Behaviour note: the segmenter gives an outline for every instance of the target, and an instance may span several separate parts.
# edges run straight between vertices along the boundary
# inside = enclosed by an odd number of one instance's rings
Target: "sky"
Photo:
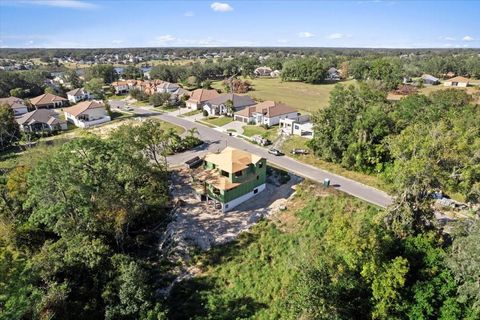
[[[142,47],[223,47],[227,46],[296,47],[357,47],[380,48],[480,48],[480,1],[296,1],[292,0],[270,1],[210,1],[192,0],[188,1],[120,0],[99,1],[91,0],[44,0],[20,1],[0,0],[0,48],[65,48]]]

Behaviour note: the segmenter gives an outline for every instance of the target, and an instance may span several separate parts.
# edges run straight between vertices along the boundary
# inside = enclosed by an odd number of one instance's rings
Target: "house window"
[[[214,187],[212,191],[213,191],[214,194],[219,195],[220,195],[220,190]]]
[[[258,189],[254,189],[254,194],[257,194],[258,193]]]
[[[263,162],[260,162],[258,165],[259,168],[262,168],[263,166]]]
[[[242,175],[242,171],[237,171],[239,172],[235,172],[235,177],[241,177]]]
[[[299,129],[299,126],[297,125],[296,124],[294,128],[297,130]]]
[[[221,175],[225,177],[229,177],[229,173],[225,171],[221,170]]]

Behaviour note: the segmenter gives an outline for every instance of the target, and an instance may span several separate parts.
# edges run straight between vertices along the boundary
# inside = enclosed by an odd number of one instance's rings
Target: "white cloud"
[[[192,11],[188,11],[184,13],[184,16],[187,17],[193,17],[194,16],[194,12]]]
[[[472,41],[476,40],[472,37],[468,35],[465,36],[461,39],[464,41]]]
[[[340,33],[333,33],[329,35],[328,34],[327,39],[341,39],[347,37],[344,34]]]
[[[79,9],[90,9],[98,7],[95,4],[83,1],[77,0],[33,0],[31,1],[22,1],[19,3],[23,3],[36,5],[47,6],[64,8]]]
[[[448,37],[448,36],[444,38],[444,40],[451,41],[455,41],[456,39],[452,37]]]
[[[301,38],[309,38],[314,37],[314,34],[309,32],[301,32],[297,35]]]
[[[172,42],[176,40],[177,40],[174,36],[170,35],[166,34],[168,35],[162,35],[155,38],[155,42],[159,45],[164,45]]]
[[[112,44],[121,44],[125,41],[121,40],[112,40],[112,42],[111,40]]]
[[[233,7],[232,7],[227,3],[216,2],[212,3],[210,7],[215,11],[222,12],[224,12],[233,11]]]

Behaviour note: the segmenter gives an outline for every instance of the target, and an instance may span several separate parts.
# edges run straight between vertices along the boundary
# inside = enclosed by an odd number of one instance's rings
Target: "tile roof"
[[[84,88],[77,88],[67,92],[67,95],[75,96],[84,95],[85,93],[85,92]]]
[[[446,82],[453,82],[468,83],[472,80],[469,79],[461,76],[459,76],[446,80],[444,81]]]
[[[45,94],[38,96],[29,100],[34,105],[45,105],[60,101],[67,101],[67,99],[50,93],[45,93]]]
[[[197,89],[192,92],[189,101],[194,102],[199,102],[199,103],[207,101],[216,97],[220,95],[218,93],[216,90],[210,89],[212,90],[206,89]]]
[[[68,113],[76,117],[80,115],[89,109],[104,108],[103,104],[96,101],[83,101],[71,107],[66,108],[65,107],[64,112]]]
[[[0,98],[0,104],[5,104],[9,105],[12,109],[20,109],[27,108],[27,107],[22,99],[15,97],[8,97],[6,98]]]
[[[217,168],[230,173],[234,173],[247,168],[249,164],[255,164],[262,159],[261,157],[242,150],[237,149],[230,147],[228,147],[218,154],[214,153],[209,154],[205,157],[205,161],[215,164]]]
[[[57,118],[57,117],[56,113],[50,110],[44,109],[38,109],[31,112],[29,112],[16,119],[17,123],[20,125],[30,125],[36,123],[45,123],[50,125],[55,124],[59,124],[64,122]]]
[[[285,104],[278,103],[273,101],[264,101],[248,108],[246,108],[234,114],[246,117],[251,117],[255,113],[262,113],[264,116],[269,118],[285,114],[297,112],[296,109]]]
[[[226,93],[228,94],[223,94],[216,97],[208,100],[207,103],[211,105],[216,105],[225,104],[230,99],[233,103],[233,107],[235,108],[239,108],[253,105],[256,103],[250,96],[244,95],[244,96],[231,93]]]

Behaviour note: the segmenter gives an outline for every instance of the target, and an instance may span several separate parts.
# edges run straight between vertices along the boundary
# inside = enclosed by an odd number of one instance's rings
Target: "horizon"
[[[60,0],[45,0],[23,1],[0,1],[0,49],[106,49],[139,48],[310,48],[359,49],[480,49],[480,1],[421,1],[417,2],[407,1],[279,1],[220,1],[143,1],[131,2]]]

